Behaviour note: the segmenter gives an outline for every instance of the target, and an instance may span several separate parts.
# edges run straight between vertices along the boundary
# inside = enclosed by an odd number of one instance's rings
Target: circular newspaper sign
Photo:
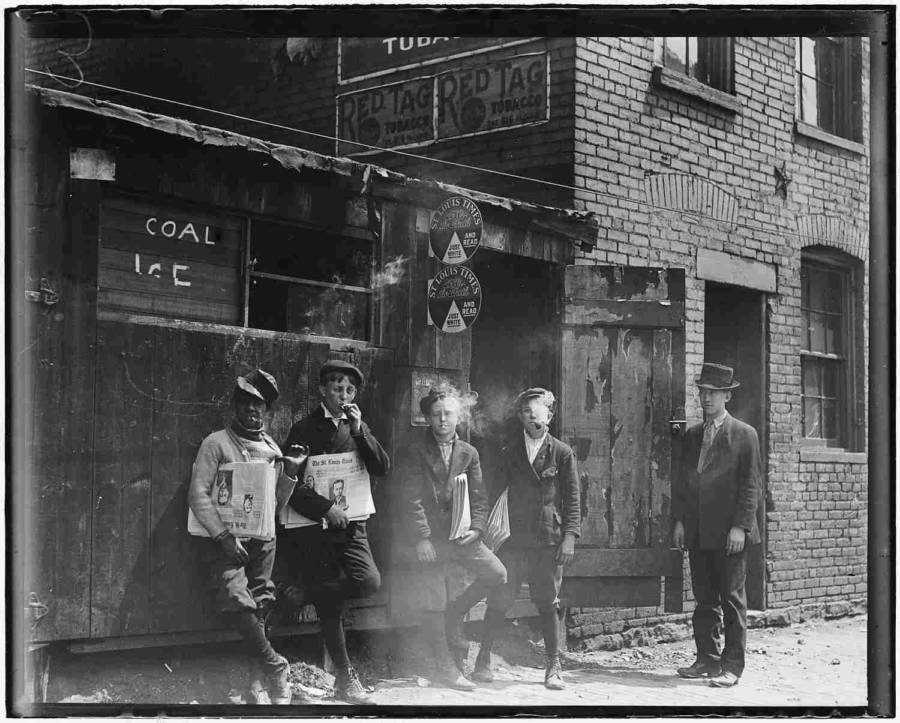
[[[433,324],[443,332],[456,333],[464,331],[473,324],[480,310],[482,298],[480,283],[474,273],[465,266],[449,266],[441,269],[432,281],[428,293],[428,311]]]
[[[481,240],[483,225],[481,213],[476,204],[467,198],[460,196],[452,196],[444,201],[435,212],[430,226],[430,245],[435,256],[442,262],[449,265],[456,265],[468,261],[478,248]]]

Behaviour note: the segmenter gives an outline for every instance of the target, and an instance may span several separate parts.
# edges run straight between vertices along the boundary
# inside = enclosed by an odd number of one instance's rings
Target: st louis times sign
[[[549,55],[543,52],[501,58],[479,63],[467,62],[464,66],[421,77],[375,86],[338,95],[336,99],[337,141],[337,155],[352,155],[369,152],[375,148],[406,148],[445,139],[462,137],[546,122],[549,118]]]

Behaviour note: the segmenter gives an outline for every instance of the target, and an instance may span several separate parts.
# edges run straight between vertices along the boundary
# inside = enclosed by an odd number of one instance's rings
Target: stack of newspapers
[[[482,541],[490,550],[495,551],[509,538],[510,534],[508,507],[508,489],[504,489],[495,504],[490,513],[486,524]]]
[[[467,475],[463,473],[454,478],[452,485],[452,513],[449,540],[454,540],[462,536],[469,531],[471,524],[471,514],[468,487]]]
[[[212,504],[227,529],[236,536],[262,540],[272,540],[275,535],[276,487],[277,469],[267,461],[226,463],[219,466],[211,491]],[[189,508],[188,519],[188,533],[195,536],[209,537],[209,533]]]

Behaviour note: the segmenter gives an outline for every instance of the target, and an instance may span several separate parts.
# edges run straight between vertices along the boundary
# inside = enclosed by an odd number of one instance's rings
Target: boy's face
[[[716,390],[703,388],[699,388],[698,393],[705,418],[710,419],[714,419],[721,415],[725,410],[725,406],[731,397],[731,392],[727,390]]]
[[[429,420],[432,430],[436,437],[442,441],[447,441],[454,436],[459,419],[460,411],[460,406],[459,401],[453,398],[446,398],[435,401],[430,410]]]
[[[234,402],[235,415],[241,425],[250,430],[257,430],[262,428],[267,408],[266,403],[262,400],[249,394],[240,393],[236,395]]]
[[[547,430],[553,415],[545,404],[537,398],[532,398],[525,401],[521,406],[519,412],[519,418],[523,425],[527,434],[534,439],[540,438]]]
[[[320,385],[319,389],[324,403],[326,407],[333,415],[337,416],[341,413],[343,405],[352,403],[356,394],[356,388],[352,381],[345,375],[339,378],[327,381],[324,385]]]

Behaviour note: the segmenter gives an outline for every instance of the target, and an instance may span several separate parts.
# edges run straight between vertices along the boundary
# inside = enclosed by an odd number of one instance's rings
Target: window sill
[[[731,112],[738,113],[742,105],[739,99],[735,96],[702,83],[681,73],[674,72],[662,66],[654,65],[652,75],[652,81],[655,86],[667,88],[701,100]]]
[[[860,155],[865,155],[865,147],[863,144],[835,135],[796,118],[794,128],[795,134],[817,140],[828,145],[838,147]]]
[[[822,447],[801,447],[800,452],[800,462],[807,462],[839,463],[856,464],[862,464],[867,463],[868,459],[867,453],[863,452],[850,452],[843,449]]]

